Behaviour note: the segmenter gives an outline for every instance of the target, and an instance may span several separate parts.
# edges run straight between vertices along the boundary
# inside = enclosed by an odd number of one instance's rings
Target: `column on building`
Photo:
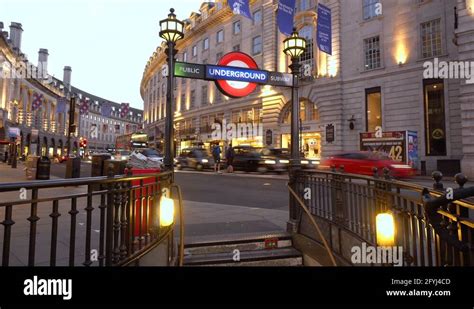
[[[468,84],[464,79],[460,85],[460,91],[462,134],[462,147],[463,157],[461,163],[461,171],[469,177],[474,177],[474,103],[474,84]],[[471,63],[474,61],[474,32],[471,30],[474,29],[474,13],[471,9],[466,7],[466,0],[458,0],[457,3],[458,15],[459,19],[458,28],[455,32],[457,39],[459,54],[459,60],[463,62],[468,61]]]

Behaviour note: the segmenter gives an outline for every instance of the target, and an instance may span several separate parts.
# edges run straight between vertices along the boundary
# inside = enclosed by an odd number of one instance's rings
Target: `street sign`
[[[273,134],[272,130],[267,130],[265,136],[266,145],[269,146],[273,143]]]
[[[205,77],[205,65],[188,63],[182,62],[176,62],[175,64],[174,75],[177,77],[191,78],[200,79],[204,79]]]
[[[326,127],[326,141],[327,143],[331,143],[334,142],[335,138],[335,128],[333,124],[328,124]]]
[[[20,137],[20,129],[17,127],[9,127],[8,132],[9,138],[16,138]]]
[[[227,96],[235,98],[247,96],[255,90],[257,86],[256,82],[266,83],[268,76],[268,72],[264,71],[250,71],[253,70],[258,70],[258,66],[253,58],[246,54],[241,52],[230,52],[223,56],[218,62],[218,66],[233,67],[222,70],[222,69],[214,67],[214,70],[210,71],[214,66],[209,66],[206,70],[206,78],[213,79],[218,78],[215,83],[219,90]],[[233,78],[233,81],[228,79]]]
[[[293,76],[292,74],[276,72],[269,72],[269,76],[267,84],[269,85],[276,86],[280,86],[289,87],[293,86]]]

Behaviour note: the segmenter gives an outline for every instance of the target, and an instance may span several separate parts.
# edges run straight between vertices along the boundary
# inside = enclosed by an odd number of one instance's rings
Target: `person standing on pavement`
[[[220,159],[221,152],[220,147],[217,143],[213,148],[212,153],[214,160],[215,164],[214,165],[214,170],[215,172],[220,173]]]
[[[233,161],[235,154],[235,152],[232,146],[232,143],[230,143],[228,148],[226,152],[227,171],[228,173],[232,173],[233,171]]]

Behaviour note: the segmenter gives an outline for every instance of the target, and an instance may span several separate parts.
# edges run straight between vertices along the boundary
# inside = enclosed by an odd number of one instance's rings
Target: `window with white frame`
[[[253,55],[260,54],[262,51],[262,38],[261,36],[257,36],[252,39],[252,53]]]
[[[309,9],[310,9],[310,2],[312,1],[308,0],[302,0],[298,1],[300,2],[299,10],[301,11],[305,11]]]
[[[426,22],[422,23],[420,27],[421,33],[421,53],[422,58],[426,58],[438,56],[442,54],[441,33],[441,23],[440,19],[435,19],[437,20],[433,20]]]
[[[311,69],[312,72],[314,68],[314,61],[313,40],[313,27],[311,26],[306,26],[301,29],[300,28],[299,34],[300,36],[306,39],[307,45],[306,43],[306,48],[304,52],[300,57],[300,62],[302,66],[301,68],[302,72],[304,70],[306,65],[310,65]]]
[[[262,11],[260,10],[258,10],[253,13],[253,23],[254,25],[261,24],[262,20]]]
[[[365,70],[370,70],[374,69],[382,67],[381,66],[381,61],[380,42],[380,38],[379,36],[375,36],[370,38],[364,39],[364,43],[365,65]]]
[[[197,56],[197,47],[195,44],[192,48],[192,56],[195,57]]]
[[[241,31],[241,25],[240,21],[235,21],[233,24],[233,34],[239,34]]]
[[[216,35],[217,44],[218,43],[220,43],[224,41],[224,32],[223,30],[219,30]]]
[[[205,38],[203,41],[203,50],[205,50],[209,49],[209,38]]]
[[[377,0],[363,0],[363,18],[364,20],[368,20],[375,17],[379,15],[378,12],[379,6],[380,6],[379,2],[381,1]]]

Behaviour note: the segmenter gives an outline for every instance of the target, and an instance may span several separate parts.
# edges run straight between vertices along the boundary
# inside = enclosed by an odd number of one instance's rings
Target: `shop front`
[[[302,129],[302,133],[300,135],[300,148],[303,153],[305,158],[312,159],[321,159],[321,133],[316,130],[316,125],[312,124],[313,125],[303,125],[301,129]],[[281,137],[281,148],[291,148],[291,139],[290,128],[283,127]]]

